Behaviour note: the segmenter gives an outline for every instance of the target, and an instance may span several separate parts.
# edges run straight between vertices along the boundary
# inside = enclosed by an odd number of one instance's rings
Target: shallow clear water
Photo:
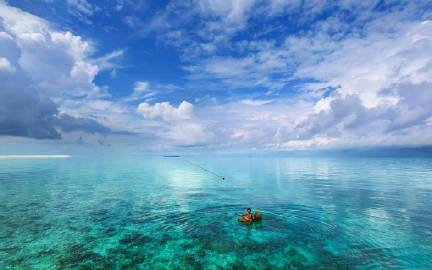
[[[240,269],[409,269],[430,268],[432,260],[432,159],[398,158],[297,158],[191,157],[183,158],[141,157],[74,157],[64,160],[0,160],[0,265],[2,269]],[[247,207],[261,210],[264,217],[262,222],[249,225],[239,223],[236,216]],[[226,177],[223,181],[197,165]]]

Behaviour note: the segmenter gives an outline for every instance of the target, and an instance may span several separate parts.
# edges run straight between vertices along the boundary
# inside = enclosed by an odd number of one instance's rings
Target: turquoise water
[[[432,158],[289,158],[263,157],[255,158],[233,157],[191,157],[183,158],[141,157],[78,157],[62,160],[0,160],[0,269],[332,269],[430,269],[432,255]],[[237,215],[247,207],[261,210],[265,218],[260,223],[245,225],[237,222]],[[225,176],[224,181],[195,165]]]

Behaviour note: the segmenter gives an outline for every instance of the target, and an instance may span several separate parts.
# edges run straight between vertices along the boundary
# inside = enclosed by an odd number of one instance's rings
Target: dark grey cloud
[[[38,139],[61,139],[61,135],[60,131],[68,132],[75,131],[80,131],[92,133],[107,133],[111,131],[106,127],[94,120],[85,118],[76,118],[66,114],[59,114],[58,105],[53,102],[50,98],[38,92],[33,85],[31,80],[27,77],[25,72],[19,67],[18,60],[19,51],[10,44],[3,43],[0,49],[0,57],[4,57],[15,69],[15,71],[11,71],[0,69],[0,135],[27,137]],[[10,54],[4,54],[5,50],[12,51]]]
[[[36,93],[32,91],[28,91],[24,90],[18,93],[5,89],[3,84],[0,90],[0,135],[18,136],[29,137],[39,139],[59,139],[62,137],[55,128],[53,124],[55,121],[55,117],[58,112],[57,107],[50,99],[41,97]]]
[[[76,118],[66,114],[62,114],[56,118],[56,124],[62,131],[66,132],[77,131],[81,131],[89,133],[95,133],[106,134],[112,131],[107,127],[92,119],[86,118]]]
[[[31,82],[26,78],[25,74],[16,63],[15,59],[8,58],[8,61],[12,63],[16,68],[16,72],[8,72],[0,69],[0,81],[2,82],[0,86],[0,135],[18,136],[29,137],[39,139],[59,139],[62,137],[55,128],[53,124],[58,113],[57,105],[48,98],[40,95],[36,90],[31,87]]]
[[[110,132],[110,129],[92,119],[86,118],[76,118],[66,114],[59,114],[58,106],[49,98],[39,94],[36,90],[30,88],[25,82],[17,80],[9,76],[8,78],[0,74],[0,80],[3,82],[0,87],[0,135],[28,137],[38,139],[61,139],[61,135],[60,131],[66,132],[77,131],[106,134]]]
[[[23,54],[22,50],[12,35],[8,33],[3,26],[2,20],[0,18],[0,60],[2,60],[3,68],[0,64],[0,135],[26,137],[38,139],[61,139],[61,132],[65,132],[78,131],[90,133],[100,133],[105,134],[110,132],[110,129],[92,119],[84,118],[76,118],[66,114],[60,114],[57,104],[48,96],[46,92],[39,89],[39,85],[29,73],[20,66]],[[47,57],[52,57],[52,49],[50,53],[46,53]],[[44,73],[46,77],[54,76],[51,74]],[[57,62],[64,59],[60,57]],[[8,65],[4,69],[4,63]]]

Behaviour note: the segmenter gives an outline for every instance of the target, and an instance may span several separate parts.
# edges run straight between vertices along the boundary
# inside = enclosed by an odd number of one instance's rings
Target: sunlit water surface
[[[131,157],[74,157],[63,160],[0,160],[0,269],[309,269],[430,269],[432,260],[432,159],[400,158],[298,158],[190,157],[172,158],[135,156]],[[260,223],[245,225],[237,221],[238,215],[247,207],[261,210],[265,219]],[[223,180],[196,165],[224,176]]]

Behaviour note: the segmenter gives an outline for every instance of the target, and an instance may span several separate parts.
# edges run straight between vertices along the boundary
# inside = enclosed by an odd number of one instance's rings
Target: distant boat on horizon
[[[180,157],[180,155],[165,155],[162,157]]]

